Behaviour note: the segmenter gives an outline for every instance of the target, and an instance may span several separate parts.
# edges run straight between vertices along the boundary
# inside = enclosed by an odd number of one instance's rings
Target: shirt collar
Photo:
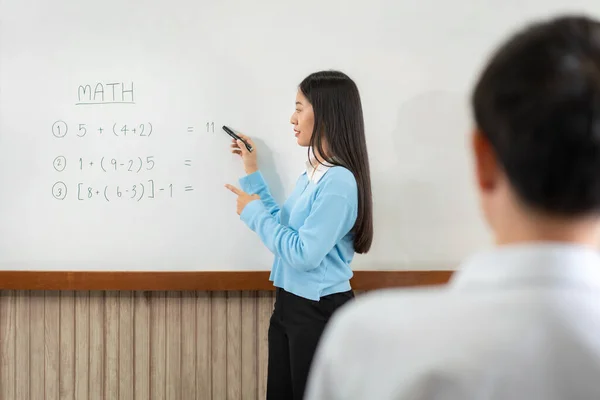
[[[466,260],[452,277],[449,286],[450,290],[461,290],[468,289],[529,287],[537,286],[550,287],[579,286],[577,287],[600,289],[600,255],[595,249],[574,244],[542,242],[531,244],[518,244],[501,246],[491,250],[478,253]]]

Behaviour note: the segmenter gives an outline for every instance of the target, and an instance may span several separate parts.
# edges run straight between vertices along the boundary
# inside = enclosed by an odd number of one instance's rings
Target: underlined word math
[[[133,82],[128,83],[116,82],[84,84],[78,86],[77,91],[77,98],[76,105],[90,105],[113,104],[135,104],[134,99],[134,86]]]

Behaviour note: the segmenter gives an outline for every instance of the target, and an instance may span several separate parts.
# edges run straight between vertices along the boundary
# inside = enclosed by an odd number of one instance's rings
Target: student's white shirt
[[[318,183],[320,180],[331,166],[325,163],[320,165],[315,159],[311,161],[306,161],[306,172],[309,180],[310,180],[314,183]]]
[[[328,169],[332,167],[333,165],[323,160],[320,162],[315,158],[313,150],[309,148],[309,159],[305,163],[305,171],[307,175],[308,179],[314,183],[318,183],[323,176],[324,176]]]
[[[306,400],[471,400],[557,400],[600,399],[600,258],[594,250],[569,245],[541,243],[534,245],[512,245],[475,255],[458,268],[449,284],[438,288],[390,289],[363,295],[334,315],[323,336],[315,357],[307,389]]]

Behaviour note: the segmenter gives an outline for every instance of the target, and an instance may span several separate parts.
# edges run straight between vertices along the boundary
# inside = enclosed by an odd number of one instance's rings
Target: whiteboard
[[[260,165],[279,203],[290,193],[306,159],[306,150],[297,146],[289,120],[298,83],[309,73],[323,69],[340,69],[356,80],[362,95],[372,173],[375,214],[375,237],[371,253],[355,257],[354,269],[450,269],[466,255],[490,244],[490,236],[480,214],[474,189],[468,140],[471,128],[469,97],[474,78],[497,41],[527,19],[569,9],[600,13],[600,3],[596,1],[414,1],[381,0],[344,2],[339,1],[223,0],[118,1],[86,2],[70,0],[0,0],[0,269],[71,270],[270,270],[273,256],[241,221],[235,211],[236,198],[223,185],[236,182],[244,172],[239,159],[229,153],[229,139],[220,128],[224,123],[256,139]]]

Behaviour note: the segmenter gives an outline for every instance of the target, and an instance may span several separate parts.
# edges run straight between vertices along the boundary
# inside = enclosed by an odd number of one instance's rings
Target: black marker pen
[[[236,134],[229,128],[227,126],[223,126],[222,129],[227,133],[234,139],[242,141],[245,145],[248,151],[251,152],[253,151],[253,147],[249,144],[243,139]]]

